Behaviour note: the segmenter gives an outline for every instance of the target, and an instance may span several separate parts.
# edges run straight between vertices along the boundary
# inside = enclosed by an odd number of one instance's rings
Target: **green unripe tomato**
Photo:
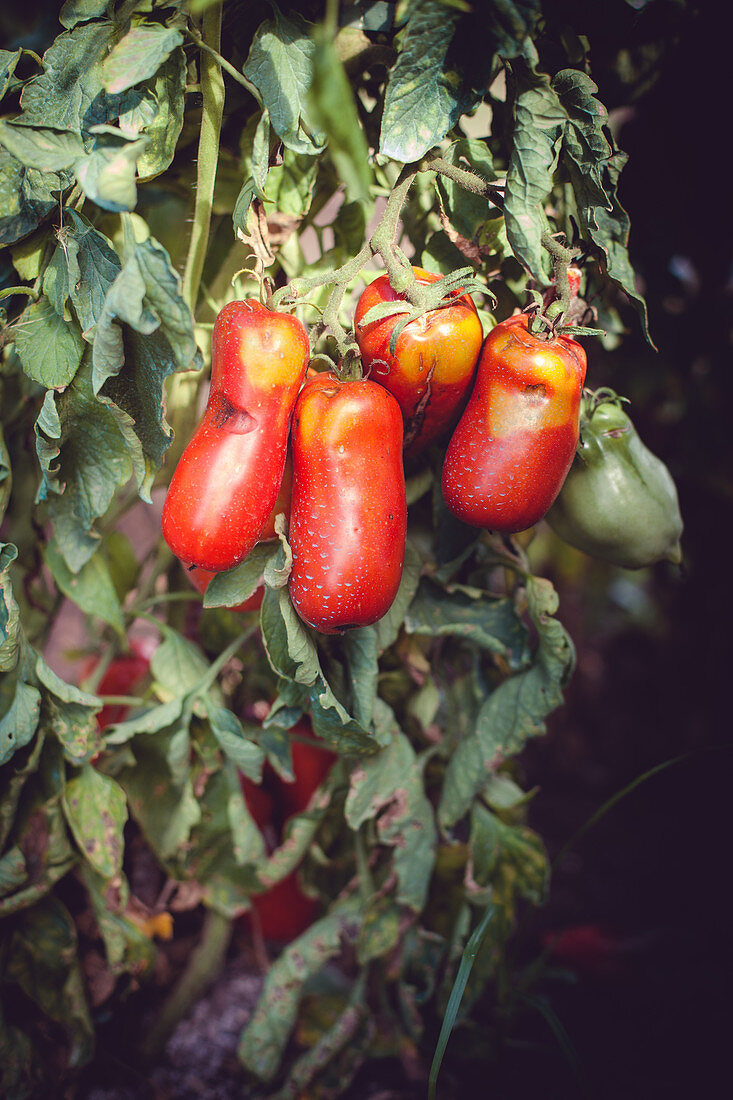
[[[626,412],[614,401],[604,401],[593,408],[584,401],[588,415],[581,420],[581,438],[575,459],[558,498],[546,517],[553,530],[565,541],[592,556],[629,569],[641,568],[665,559],[679,564],[681,558],[680,538],[683,528],[675,485],[666,465],[644,445]]]

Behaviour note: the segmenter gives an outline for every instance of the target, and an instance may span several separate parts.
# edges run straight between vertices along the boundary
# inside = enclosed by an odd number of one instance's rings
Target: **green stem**
[[[148,1060],[152,1060],[161,1053],[178,1024],[189,1012],[198,999],[217,977],[223,965],[231,938],[233,926],[231,920],[213,910],[208,910],[205,917],[201,938],[186,969],[162,1007],[151,1030],[141,1047],[141,1055]]]
[[[35,301],[39,299],[39,292],[32,287],[26,286],[13,286],[4,288],[0,292],[0,300],[17,295],[24,295],[29,297]]]
[[[29,56],[43,69],[44,67],[43,59],[33,50],[28,48],[22,47],[22,53]]]
[[[203,15],[200,65],[203,106],[198,151],[196,197],[192,233],[183,278],[183,297],[194,315],[208,242],[219,150],[220,136],[224,104],[224,83],[218,50],[221,34],[222,3],[218,2],[207,9]]]
[[[104,694],[98,696],[102,701],[104,705],[116,705],[133,707],[134,706],[143,706],[148,700],[138,696],[126,695]]]
[[[498,181],[486,181],[475,173],[452,164],[440,156],[434,156],[428,155],[420,166],[420,171],[433,171],[450,179],[467,191],[485,197],[498,207],[503,208],[504,202],[503,188],[504,184]]]
[[[226,664],[238,650],[251,636],[257,632],[260,624],[256,624],[241,633],[219,656],[212,664],[204,677],[203,677],[197,693],[201,694],[208,690]]]
[[[263,100],[257,87],[253,84],[215,49],[208,45],[198,33],[189,27],[185,33],[192,39],[201,50],[207,54],[229,75],[252,95],[261,106]],[[198,90],[198,86],[190,86],[186,91]]]

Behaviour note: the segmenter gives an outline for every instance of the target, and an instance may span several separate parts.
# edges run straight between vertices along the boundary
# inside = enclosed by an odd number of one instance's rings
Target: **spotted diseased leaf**
[[[10,888],[0,900],[0,918],[20,912],[33,906],[51,891],[56,883],[67,874],[78,860],[78,856],[73,850],[59,802],[58,792],[45,803],[37,781],[26,785],[23,794],[22,808],[13,825],[14,846],[22,853],[28,873],[14,888]]]
[[[163,385],[168,375],[180,370],[201,369],[201,357],[196,345],[191,314],[182,297],[180,277],[173,267],[165,250],[155,240],[149,239],[135,246],[107,294],[94,339],[92,384],[95,395],[114,412],[119,426],[133,437],[127,443],[135,461],[135,472],[142,498],[148,501],[150,488],[170,441],[170,430],[163,416]],[[138,465],[137,448],[142,450],[143,466]]]
[[[103,60],[102,67],[102,82],[107,93],[120,93],[153,77],[170,55],[183,41],[183,36],[179,30],[152,23],[134,26],[119,40]]]
[[[85,764],[66,785],[64,796],[64,812],[77,845],[94,869],[106,879],[121,873],[124,848],[123,829],[128,816],[125,793],[114,779],[100,772],[90,764]]]
[[[546,850],[539,836],[526,826],[507,824],[478,802],[472,807],[470,843],[471,855],[468,871],[473,887],[493,887],[493,893],[501,899],[508,911],[505,915],[508,921],[513,919],[517,899],[521,897],[536,905],[541,905],[546,897],[549,875],[549,868]]]
[[[42,693],[41,728],[54,735],[61,744],[65,756],[71,763],[79,765],[86,763],[102,748],[102,741],[98,729],[95,716],[102,706],[100,699],[62,680],[50,667],[40,655],[36,655],[35,674]]]
[[[398,37],[399,56],[390,73],[386,88],[379,149],[380,155],[405,163],[413,163],[440,141],[459,118],[466,105],[459,76],[446,70],[446,58],[460,13],[437,0],[423,0],[420,4],[414,5],[405,27]]]
[[[23,368],[28,377],[49,389],[64,389],[73,379],[81,363],[84,350],[84,343],[78,326],[73,322],[67,322],[58,315],[50,301],[45,296],[36,301],[32,302],[23,314],[15,329],[15,345]]]
[[[558,598],[550,582],[544,578],[530,577],[527,581],[527,598],[529,615],[538,633],[538,643],[531,667],[508,678],[492,691],[479,711],[474,731],[462,740],[449,761],[439,809],[439,820],[444,827],[451,827],[466,813],[491,772],[502,760],[519,752],[528,739],[544,732],[544,719],[563,702],[562,691],[574,667],[574,650],[571,639],[559,621],[553,617],[558,605]]]
[[[156,956],[156,949],[150,936],[126,914],[130,892],[125,876],[120,874],[111,879],[106,879],[95,871],[88,862],[80,866],[80,876],[87,891],[104,944],[107,961],[111,973],[115,976],[126,972],[138,976],[152,972]]]
[[[279,956],[269,969],[262,994],[240,1041],[238,1055],[240,1062],[260,1080],[268,1082],[273,1079],[280,1064],[281,1058],[294,1026],[305,982],[320,971],[327,963],[339,953],[344,943],[356,941],[360,926],[359,903],[355,901],[337,909],[316,922]]]
[[[263,23],[255,34],[243,72],[257,88],[269,113],[271,125],[286,146],[295,152],[313,155],[321,151],[325,144],[325,135],[319,131],[309,112],[308,93],[312,78],[312,59],[315,46],[310,34],[311,26],[297,14],[284,16],[276,9],[274,18]]]

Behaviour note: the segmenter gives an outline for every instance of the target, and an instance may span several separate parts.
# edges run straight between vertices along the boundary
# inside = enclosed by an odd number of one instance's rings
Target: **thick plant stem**
[[[232,934],[232,921],[213,910],[208,910],[204,922],[201,940],[192,955],[189,964],[163,1006],[154,1026],[139,1050],[145,1059],[151,1060],[161,1053],[179,1022],[185,1017],[202,994],[218,975],[222,967]]]
[[[183,296],[193,314],[195,310],[208,241],[219,150],[219,145],[224,103],[224,82],[220,64],[209,52],[202,49],[200,60],[201,87],[203,98],[203,107],[198,150],[197,184],[193,226],[183,279]],[[204,12],[202,24],[202,41],[215,51],[219,51],[221,31],[222,3],[216,3]]]

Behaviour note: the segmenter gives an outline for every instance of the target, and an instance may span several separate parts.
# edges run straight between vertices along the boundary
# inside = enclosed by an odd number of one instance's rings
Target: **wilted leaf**
[[[492,597],[484,593],[473,595],[458,588],[444,589],[431,580],[424,578],[404,620],[407,633],[434,636],[454,636],[466,638],[476,644],[505,657],[515,665],[521,663],[526,643],[526,631],[516,614],[512,601],[508,598]]]
[[[241,1038],[238,1051],[239,1059],[246,1068],[261,1080],[269,1081],[274,1077],[294,1025],[304,983],[340,952],[343,942],[353,942],[358,933],[361,921],[358,902],[354,901],[314,923],[294,944],[286,948],[269,969],[262,994],[255,1010]]]

